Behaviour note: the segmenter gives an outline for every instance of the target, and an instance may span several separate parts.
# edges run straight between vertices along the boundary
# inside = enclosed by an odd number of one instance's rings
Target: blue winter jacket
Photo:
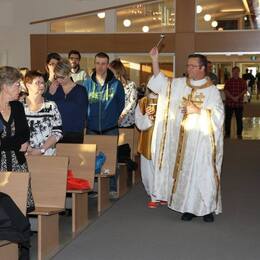
[[[96,73],[94,72],[91,77],[85,80],[83,84],[87,91],[88,97],[87,120],[87,128],[94,131],[102,132],[107,130],[118,126],[118,120],[120,115],[124,108],[125,104],[125,96],[124,89],[120,81],[115,78],[113,72],[108,69],[106,79],[102,87],[96,80]]]

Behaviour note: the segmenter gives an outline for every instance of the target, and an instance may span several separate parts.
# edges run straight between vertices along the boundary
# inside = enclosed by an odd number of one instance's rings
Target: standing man
[[[220,175],[223,153],[223,137],[222,130],[224,118],[224,107],[218,90],[207,76],[207,60],[205,56],[198,54],[193,54],[188,57],[187,68],[188,77],[173,79],[172,83],[160,72],[158,60],[158,50],[155,46],[150,52],[153,65],[153,76],[148,83],[148,87],[154,92],[159,94],[156,117],[154,128],[152,143],[152,159],[154,163],[155,171],[155,186],[159,192],[164,188],[168,196],[168,207],[176,211],[181,212],[183,221],[189,221],[196,216],[203,216],[204,222],[213,222],[214,218],[213,213],[221,213],[222,209],[221,205],[220,188]],[[155,188],[154,193],[158,193]]]
[[[71,76],[73,80],[74,83],[79,84],[83,84],[84,81],[87,77],[87,73],[82,69],[80,69],[80,65],[81,55],[79,51],[75,50],[71,50],[68,55],[68,59],[70,63],[71,67]]]
[[[96,135],[119,135],[118,124],[119,117],[121,114],[125,106],[125,94],[124,89],[120,81],[116,79],[112,71],[108,69],[109,63],[109,56],[105,53],[101,52],[95,55],[95,70],[90,78],[84,81],[83,85],[84,85],[87,91],[88,96],[87,119],[87,129],[86,133]],[[115,198],[117,195],[116,179],[119,173],[118,168],[115,176],[110,177],[110,194],[112,198]]]
[[[247,91],[247,86],[246,81],[239,77],[240,71],[239,67],[236,66],[232,68],[232,78],[228,80],[225,84],[224,91],[226,96],[225,107],[225,137],[228,138],[230,137],[231,121],[233,113],[234,112],[236,117],[237,127],[237,136],[240,140],[242,138],[243,124],[242,117],[243,119],[243,98]]]
[[[114,75],[110,69],[108,69],[109,63],[109,56],[105,53],[101,52],[95,55],[95,70],[90,78],[84,81],[84,85],[86,89],[88,94],[88,98],[89,102],[87,110],[87,134],[112,135],[119,135],[118,126],[118,120],[121,113],[124,108],[125,104],[125,95],[123,87],[120,81],[116,79]]]

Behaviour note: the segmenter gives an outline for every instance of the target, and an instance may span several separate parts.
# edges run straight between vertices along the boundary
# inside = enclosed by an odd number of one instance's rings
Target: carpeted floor
[[[180,214],[163,207],[156,209],[148,209],[146,205],[147,197],[141,185],[137,185],[123,198],[116,203],[103,215],[94,222],[76,239],[56,255],[55,260],[75,260],[79,259],[94,260],[208,260],[247,260],[260,259],[260,156],[260,141],[226,140],[225,145],[225,152],[222,176],[223,213],[215,218],[215,223],[204,223],[201,218],[196,218],[187,223],[180,220]]]

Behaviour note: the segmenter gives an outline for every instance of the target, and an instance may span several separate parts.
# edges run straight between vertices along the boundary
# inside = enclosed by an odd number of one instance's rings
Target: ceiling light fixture
[[[204,14],[204,20],[208,22],[209,21],[211,20],[211,15],[210,14],[206,14],[205,16]]]
[[[146,33],[149,32],[149,26],[143,26],[142,29],[142,31]]]
[[[124,19],[123,24],[125,27],[130,27],[131,25],[131,20],[127,19]]]
[[[223,13],[236,12],[241,12],[246,11],[242,8],[235,8],[231,9],[222,9],[219,11]]]
[[[100,12],[98,14],[97,12],[97,16],[101,19],[104,19],[105,17],[105,12]]]
[[[218,26],[218,22],[214,20],[215,21],[212,21],[211,25],[214,29],[215,28]]]
[[[197,5],[196,8],[196,12],[197,14],[201,13],[203,9],[201,5]]]

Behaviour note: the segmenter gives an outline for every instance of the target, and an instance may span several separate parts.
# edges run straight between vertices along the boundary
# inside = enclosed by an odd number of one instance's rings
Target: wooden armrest
[[[64,208],[60,208],[44,207],[36,207],[36,209],[32,212],[29,213],[29,215],[47,215],[45,216],[57,214],[66,210]]]
[[[66,194],[67,193],[79,193],[79,194],[91,192],[93,190],[89,189],[84,189],[82,190],[67,190]]]
[[[12,242],[5,240],[0,240],[0,247],[10,244]]]

